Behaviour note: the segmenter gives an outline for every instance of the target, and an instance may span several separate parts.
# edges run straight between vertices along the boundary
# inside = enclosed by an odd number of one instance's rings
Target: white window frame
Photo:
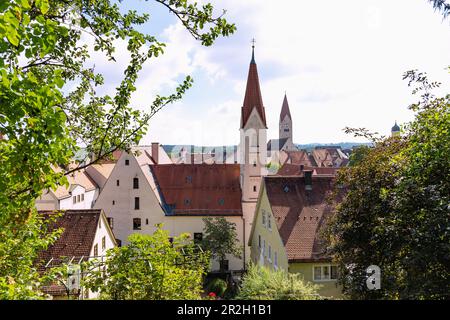
[[[271,219],[272,221],[270,214],[268,214],[267,217],[267,229],[270,231],[272,231],[272,224]]]
[[[312,268],[313,281],[316,282],[332,282],[337,281],[337,277],[336,279],[332,279],[331,276],[332,272],[331,271],[331,267],[333,267],[337,268],[337,265],[331,264],[323,264],[319,265],[313,265]],[[315,269],[316,267],[320,268],[321,271],[320,272],[321,277],[320,279],[316,279],[315,276]],[[324,279],[324,268],[327,267],[328,267],[329,273],[329,278]]]

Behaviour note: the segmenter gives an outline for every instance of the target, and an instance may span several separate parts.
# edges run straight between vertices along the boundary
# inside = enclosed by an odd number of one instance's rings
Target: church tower
[[[396,121],[395,120],[395,124],[391,129],[391,135],[392,137],[396,136],[400,136],[400,127],[398,126]]]
[[[242,200],[241,198],[244,226],[245,240],[244,261],[249,261],[250,257],[250,248],[248,245],[249,238],[256,207],[257,200],[262,182],[262,177],[267,175],[267,170],[266,166],[267,160],[267,129],[265,111],[263,104],[260,88],[257,67],[254,56],[254,42],[253,40],[252,53],[252,57],[249,68],[246,88],[244,100],[241,110],[239,156],[240,170],[240,181],[242,193]]]
[[[289,106],[286,94],[285,94],[281,110],[279,122],[279,138],[280,140],[285,138],[288,139],[287,144],[289,145],[293,144],[292,122],[292,118],[290,112]]]
[[[252,49],[252,58],[250,63],[244,100],[241,110],[240,139],[239,151],[240,155],[240,174],[242,194],[242,201],[256,203],[261,183],[261,177],[267,175],[267,170],[265,166],[267,163],[267,136],[266,131],[267,129],[265,111],[263,104],[260,88],[257,67],[254,56],[254,43]]]

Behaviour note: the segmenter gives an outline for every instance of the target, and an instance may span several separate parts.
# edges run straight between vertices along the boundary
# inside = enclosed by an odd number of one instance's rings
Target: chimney
[[[305,186],[305,190],[312,190],[312,170],[305,170],[304,172]]]
[[[159,163],[159,143],[157,142],[152,142],[151,147],[151,153],[153,160],[154,158],[155,164],[157,164]]]

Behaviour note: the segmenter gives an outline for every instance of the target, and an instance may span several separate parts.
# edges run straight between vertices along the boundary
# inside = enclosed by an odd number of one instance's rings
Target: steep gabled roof
[[[320,234],[321,229],[325,222],[325,218],[332,214],[332,206],[328,204],[326,200],[329,193],[332,189],[333,181],[332,177],[312,177],[312,190],[306,190],[304,177],[284,177],[268,176],[264,178],[265,189],[280,236],[285,247],[289,262],[299,262],[326,261],[330,259],[324,253],[324,249]]]
[[[289,138],[284,138],[280,139],[271,139],[267,144],[267,150],[270,151],[277,151],[282,149],[286,143],[288,139]]]
[[[285,94],[281,110],[280,115],[280,122],[284,120],[285,116],[288,115],[291,120],[292,118],[290,112],[289,106],[286,94]]]
[[[161,201],[162,206],[168,215],[183,215],[212,216],[216,215],[229,216],[242,215],[240,179],[240,164],[162,164],[149,166],[154,178]]]
[[[245,95],[243,105],[241,109],[241,128],[244,128],[250,116],[253,109],[256,108],[264,126],[267,127],[266,122],[265,111],[264,107],[260,88],[258,72],[256,63],[254,59],[254,49],[252,55],[252,59],[249,68]]]
[[[59,259],[62,257],[89,257],[97,229],[98,222],[100,218],[102,211],[101,209],[85,209],[81,210],[63,210],[57,212],[62,212],[62,216],[56,219],[56,221],[51,224],[50,229],[51,230],[62,228],[64,229],[63,233],[54,244],[48,247],[46,251],[41,251],[38,256],[38,261],[39,261],[45,264],[51,259]],[[46,219],[56,214],[54,211],[39,211],[39,214]]]
[[[312,175],[314,176],[318,175],[325,176],[336,176],[337,172],[340,168],[332,167],[314,167],[306,165],[304,165],[302,169],[301,165],[285,163],[282,167],[278,170],[277,175],[284,176],[304,176],[304,170],[308,170],[312,171]]]

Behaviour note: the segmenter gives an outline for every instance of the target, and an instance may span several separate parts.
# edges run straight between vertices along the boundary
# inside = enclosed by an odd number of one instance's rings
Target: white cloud
[[[342,130],[345,126],[365,127],[387,135],[395,119],[400,123],[412,119],[412,113],[406,108],[416,98],[411,96],[406,81],[402,81],[403,72],[415,68],[428,72],[431,79],[441,81],[444,89],[450,87],[450,75],[443,69],[449,64],[450,44],[450,28],[425,0],[368,0],[324,1],[294,0],[290,1],[228,0],[214,2],[216,8],[227,8],[227,19],[236,23],[238,29],[235,35],[220,40],[212,47],[204,48],[178,23],[168,26],[159,37],[168,44],[164,55],[145,65],[137,84],[137,91],[133,99],[136,105],[148,104],[156,93],[170,93],[184,75],[194,74],[195,86],[184,100],[163,110],[152,119],[149,132],[143,142],[158,141],[165,144],[197,144],[214,145],[237,143],[239,136],[239,120],[250,56],[250,38],[256,37],[256,58],[269,129],[268,138],[276,138],[278,131],[278,118],[285,89],[288,96],[294,123],[294,139],[297,143],[316,142],[336,142],[355,139],[344,134]],[[115,79],[121,75],[124,67],[107,67],[107,73]],[[125,56],[123,46],[119,46],[117,54]]]

